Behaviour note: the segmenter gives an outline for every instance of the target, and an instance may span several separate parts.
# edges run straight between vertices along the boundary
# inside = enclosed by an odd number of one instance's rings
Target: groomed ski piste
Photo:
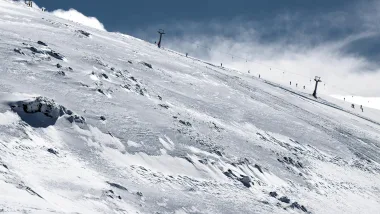
[[[68,21],[18,2],[0,0],[0,213],[173,213],[177,214],[212,213],[378,213],[380,209],[380,112],[366,108],[363,113],[358,109],[352,109],[343,101],[323,96],[316,100],[310,94],[234,70],[217,66],[167,49],[158,49],[155,45],[123,34],[101,31]]]

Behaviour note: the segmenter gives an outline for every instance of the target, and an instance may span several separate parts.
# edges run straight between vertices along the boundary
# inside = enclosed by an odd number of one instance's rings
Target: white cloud
[[[55,16],[72,21],[82,24],[86,26],[90,27],[104,31],[106,31],[105,27],[104,26],[97,18],[93,17],[88,17],[83,14],[80,12],[74,9],[70,9],[67,11],[59,9],[52,12]]]
[[[291,80],[293,84],[298,83],[298,87],[306,86],[307,92],[313,89],[314,84],[312,79],[316,76],[321,76],[323,81],[322,87],[319,89],[326,94],[357,95],[378,97],[380,93],[379,81],[380,77],[380,64],[370,59],[364,55],[347,52],[346,49],[353,43],[376,36],[380,37],[380,31],[374,27],[372,17],[378,17],[378,13],[367,13],[363,19],[360,12],[356,11],[357,16],[351,17],[354,12],[326,14],[308,19],[313,21],[303,21],[302,17],[296,16],[278,16],[276,21],[271,25],[254,22],[250,23],[244,22],[238,19],[222,23],[217,21],[198,23],[174,23],[158,26],[164,29],[169,29],[163,42],[163,46],[206,60],[218,65],[221,63],[225,66],[247,73],[248,69],[255,77],[260,74],[262,78],[288,85]],[[355,28],[353,32],[342,35],[337,34],[335,38],[329,38],[318,31],[326,30],[344,29],[352,26],[353,23]],[[281,34],[274,39],[265,37],[270,31]],[[179,34],[170,34],[171,32],[182,32]],[[205,33],[201,31],[205,29],[209,31]],[[148,32],[155,32],[149,28]],[[283,70],[287,71],[283,75]],[[380,4],[377,4],[380,10]]]

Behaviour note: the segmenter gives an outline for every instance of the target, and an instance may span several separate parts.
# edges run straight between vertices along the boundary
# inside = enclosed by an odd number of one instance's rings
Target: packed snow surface
[[[15,2],[0,0],[0,212],[5,213],[188,213],[380,213],[380,115],[378,110],[352,108],[345,102],[326,97],[312,98],[311,91],[299,90],[208,63],[167,49],[159,49],[154,45],[132,37],[90,28]]]

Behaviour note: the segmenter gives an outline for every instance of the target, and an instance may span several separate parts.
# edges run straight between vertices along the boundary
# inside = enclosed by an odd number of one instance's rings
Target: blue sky
[[[368,87],[356,88],[351,86],[357,81],[370,81],[374,76],[368,77],[363,74],[380,75],[380,28],[378,24],[380,20],[380,2],[371,0],[240,0],[163,0],[159,1],[147,0],[130,1],[126,0],[109,0],[105,1],[97,0],[35,0],[39,6],[44,6],[50,11],[58,9],[66,10],[74,8],[87,16],[93,16],[103,23],[107,30],[120,32],[135,36],[151,42],[157,41],[157,29],[162,28],[167,32],[162,45],[215,62],[223,61],[239,69],[249,69],[244,59],[253,59],[262,63],[269,63],[275,67],[302,72],[309,76],[320,75],[330,82],[339,82],[342,88],[349,88],[358,93],[369,95],[380,95],[380,90],[374,90],[378,85],[374,81],[370,91]],[[228,55],[220,53],[233,54],[237,56],[233,58]],[[346,82],[340,79],[344,75]],[[200,45],[207,49],[199,49]],[[238,57],[242,58],[239,62]]]
[[[35,0],[39,5],[44,6],[49,10],[74,8],[88,16],[95,16],[104,24],[109,31],[119,31],[125,33],[133,34],[138,30],[143,30],[155,26],[165,24],[193,22],[206,22],[217,21],[221,23],[239,18],[242,22],[249,21],[268,23],[275,21],[278,16],[282,14],[296,14],[307,21],[311,18],[323,17],[325,15],[334,12],[349,12],[350,8],[357,5],[358,0],[287,0],[236,0],[232,1],[228,0],[163,0],[159,1],[147,0],[132,1],[122,0],[60,0]],[[202,30],[207,31],[207,29]]]

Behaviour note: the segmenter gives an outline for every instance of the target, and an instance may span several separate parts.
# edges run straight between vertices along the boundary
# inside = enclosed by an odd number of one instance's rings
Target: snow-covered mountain
[[[220,67],[167,49],[159,49],[154,45],[129,36],[88,28],[16,2],[0,0],[0,212],[5,213],[236,213],[378,213],[380,209],[380,113],[376,110],[351,109],[346,103],[327,97],[316,100],[307,93],[229,69]]]

